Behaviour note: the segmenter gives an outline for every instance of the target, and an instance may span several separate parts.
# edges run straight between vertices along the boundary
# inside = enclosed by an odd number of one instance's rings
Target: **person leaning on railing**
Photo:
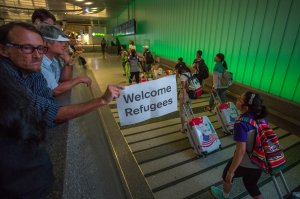
[[[59,106],[53,97],[53,93],[51,89],[47,87],[47,83],[40,71],[41,67],[42,56],[47,52],[48,48],[44,46],[44,41],[40,32],[31,24],[20,22],[11,22],[0,27],[0,64],[4,67],[0,67],[0,72],[4,72],[17,82],[20,86],[26,88],[27,94],[31,96],[31,104],[33,107],[36,115],[45,115],[48,127],[53,127],[60,123],[80,116],[94,110],[99,107],[107,104],[115,98],[119,97],[120,91],[123,87],[116,85],[109,85],[104,93],[101,97],[82,103],[63,106]]]

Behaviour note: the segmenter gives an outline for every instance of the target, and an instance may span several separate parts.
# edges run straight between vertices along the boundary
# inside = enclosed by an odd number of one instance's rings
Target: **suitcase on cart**
[[[240,115],[238,110],[233,102],[229,102],[221,103],[220,97],[219,97],[217,93],[213,92],[212,95],[214,99],[215,105],[216,105],[214,110],[216,113],[218,122],[221,124],[223,131],[226,134],[233,134],[234,124],[236,120],[239,116]]]
[[[187,103],[183,107],[186,119],[185,127],[189,141],[194,151],[197,155],[204,156],[216,150],[221,149],[221,143],[219,138],[212,124],[207,116],[204,116],[195,118],[190,105],[191,104]]]

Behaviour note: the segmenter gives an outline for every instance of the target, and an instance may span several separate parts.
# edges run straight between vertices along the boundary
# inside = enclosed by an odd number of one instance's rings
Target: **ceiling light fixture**
[[[78,2],[83,2],[85,0],[74,0]]]
[[[92,2],[86,2],[83,4],[88,5],[92,5],[94,3]]]

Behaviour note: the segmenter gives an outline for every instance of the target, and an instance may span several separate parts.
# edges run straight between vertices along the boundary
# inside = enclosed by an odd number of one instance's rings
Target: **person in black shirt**
[[[104,60],[105,58],[105,52],[107,45],[107,43],[104,37],[103,37],[100,44],[101,45],[101,49],[103,57]]]
[[[47,197],[51,190],[53,184],[54,178],[52,170],[52,164],[43,144],[45,136],[45,132],[46,122],[34,115],[30,97],[27,94],[23,87],[19,87],[16,81],[10,78],[8,74],[2,72],[0,75],[0,113],[0,170],[0,199],[7,199],[22,198],[31,199],[42,199]]]
[[[196,59],[194,59],[192,66],[195,70],[196,71],[195,74],[199,81],[202,87],[204,87],[204,80],[209,77],[209,72],[206,64],[205,63],[204,59],[202,57],[202,51],[200,50],[198,50],[196,54]]]
[[[143,63],[143,70],[147,73],[149,74],[151,70],[152,66],[153,62],[154,64],[154,59],[152,54],[150,50],[149,51],[149,46],[144,46],[143,59],[144,60]]]
[[[118,55],[121,55],[121,46],[120,42],[118,38],[116,38],[116,42],[117,50]]]
[[[181,66],[186,67],[186,65],[184,61],[183,63],[183,59],[184,58],[180,57],[179,56],[177,64],[175,66],[175,71],[177,71],[179,67],[183,67]]]

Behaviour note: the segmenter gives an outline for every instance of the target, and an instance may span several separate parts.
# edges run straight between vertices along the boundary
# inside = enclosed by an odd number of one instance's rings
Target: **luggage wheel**
[[[206,158],[207,154],[205,151],[204,154],[203,152],[200,156],[199,154],[200,159],[201,157]]]
[[[233,133],[234,132],[229,132],[223,131],[223,134],[226,135],[232,135]]]
[[[222,150],[223,149],[221,145],[219,146],[219,150]]]

